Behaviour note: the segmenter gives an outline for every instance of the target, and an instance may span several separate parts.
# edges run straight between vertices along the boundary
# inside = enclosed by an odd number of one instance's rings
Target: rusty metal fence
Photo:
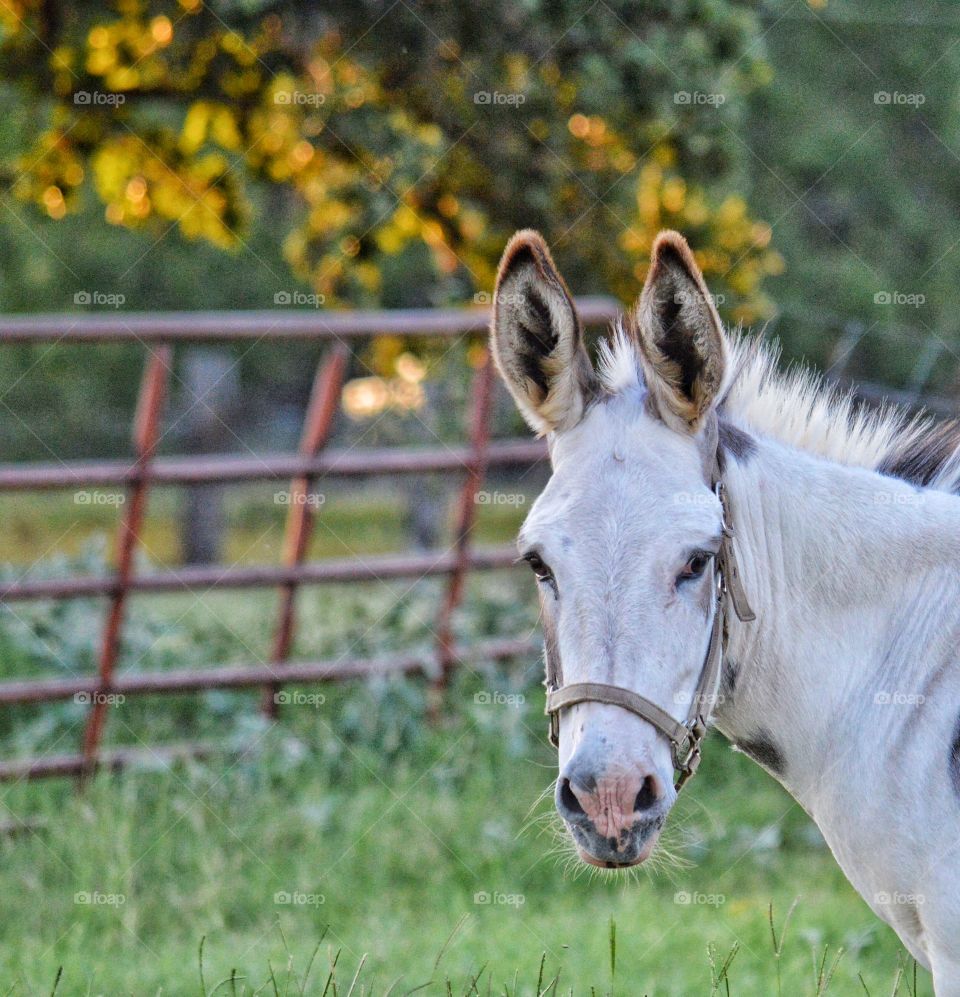
[[[0,707],[80,698],[90,704],[82,740],[77,753],[0,761],[0,780],[72,775],[82,779],[99,768],[116,768],[142,757],[171,759],[205,753],[202,743],[105,750],[103,740],[109,697],[185,693],[216,689],[262,688],[262,710],[275,714],[278,685],[349,679],[391,672],[432,674],[438,691],[458,661],[501,660],[531,652],[530,641],[505,638],[457,646],[451,623],[470,570],[508,567],[516,556],[511,545],[480,549],[472,543],[477,494],[489,468],[526,467],[546,458],[543,442],[526,439],[491,440],[494,371],[489,356],[477,370],[472,387],[469,439],[459,446],[342,450],[328,448],[351,352],[357,342],[383,335],[450,338],[484,333],[489,317],[486,308],[324,314],[261,312],[56,315],[0,318],[0,343],[125,343],[143,346],[146,357],[133,428],[134,459],[0,465],[0,492],[114,486],[126,489],[117,527],[115,567],[109,576],[22,580],[0,585],[0,602],[100,597],[107,601],[96,675],[0,682]],[[317,340],[328,346],[318,366],[297,452],[248,457],[207,455],[158,458],[156,450],[176,343],[289,340]],[[133,566],[152,486],[234,483],[256,480],[289,480],[290,498],[279,565],[233,567],[201,566],[138,575]],[[116,671],[131,594],[276,588],[279,599],[270,663],[140,673]],[[306,498],[321,480],[430,472],[462,475],[453,545],[448,550],[309,562],[306,558],[315,510]],[[290,660],[296,623],[296,594],[301,585],[444,576],[447,585],[437,615],[434,657],[419,655],[303,661]],[[586,325],[605,324],[616,315],[616,304],[606,299],[581,299],[579,311]]]

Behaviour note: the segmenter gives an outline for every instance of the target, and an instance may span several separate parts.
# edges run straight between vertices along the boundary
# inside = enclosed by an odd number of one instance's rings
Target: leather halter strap
[[[550,742],[555,747],[559,747],[559,716],[563,709],[584,702],[598,702],[618,706],[646,720],[670,740],[674,768],[679,773],[675,786],[678,792],[695,773],[700,763],[702,741],[706,734],[709,717],[716,700],[721,677],[723,653],[726,641],[728,601],[740,621],[754,621],[755,615],[749,604],[736,561],[728,497],[722,481],[718,452],[715,456],[711,479],[712,488],[721,502],[723,521],[720,549],[714,560],[716,600],[709,643],[697,686],[691,696],[689,710],[684,721],[679,721],[661,707],[639,694],[619,686],[589,682],[564,685],[559,662],[548,651],[546,655],[546,712],[550,719]]]

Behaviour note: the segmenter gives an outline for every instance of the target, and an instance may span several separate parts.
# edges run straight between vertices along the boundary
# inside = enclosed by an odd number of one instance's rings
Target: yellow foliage
[[[71,47],[59,45],[47,58],[57,100],[54,126],[22,161],[14,191],[51,217],[60,219],[72,209],[89,177],[111,225],[178,227],[184,236],[235,249],[247,209],[239,181],[244,174],[285,186],[299,200],[301,224],[284,239],[284,255],[296,272],[330,301],[374,302],[382,290],[386,257],[427,249],[434,275],[462,293],[465,281],[487,288],[507,235],[484,210],[501,180],[470,139],[420,111],[420,105],[384,82],[383,67],[363,62],[337,30],[328,31],[303,58],[303,70],[273,70],[289,43],[281,15],[266,13],[252,29],[233,30],[216,19],[197,31],[205,8],[200,0],[169,0],[162,6],[141,0],[119,0]],[[735,193],[720,199],[680,174],[677,148],[664,121],[646,120],[636,133],[620,134],[620,119],[587,103],[580,77],[561,70],[551,53],[537,60],[508,46],[489,74],[503,91],[546,98],[553,113],[529,118],[515,137],[504,129],[504,142],[532,140],[546,149],[543,196],[564,235],[589,217],[591,237],[577,246],[583,257],[617,292],[629,297],[646,271],[652,239],[665,226],[686,233],[709,279],[738,298],[728,312],[749,319],[762,316],[771,305],[759,291],[763,278],[783,271],[768,225],[751,217],[744,199]],[[453,108],[473,102],[473,87],[458,69],[457,41],[447,38],[438,55],[452,69],[437,78],[437,94]],[[183,115],[176,124],[142,124],[134,97],[153,93],[176,96]],[[71,100],[84,73],[90,90],[131,101],[127,108],[80,107]],[[31,9],[23,0],[5,0],[0,6],[0,29],[22,30]],[[396,398],[403,376],[386,366],[381,372],[386,398]],[[361,388],[371,397],[381,389],[368,383]],[[598,236],[601,217],[610,235]]]
[[[227,159],[220,153],[212,152],[171,162],[158,157],[142,141],[131,136],[108,141],[98,149],[91,161],[95,189],[107,206],[106,218],[112,223],[135,227],[155,216],[176,223],[186,238],[203,238],[224,249],[234,249],[239,241],[229,219],[241,209],[228,185],[223,182],[230,168]]]
[[[572,135],[578,138],[585,138],[589,132],[590,126],[590,122],[588,118],[581,113],[576,113],[570,117],[568,124],[568,128]]]
[[[731,194],[713,208],[704,190],[689,185],[668,166],[674,157],[662,143],[639,171],[636,187],[637,218],[620,232],[618,243],[621,250],[636,260],[620,290],[628,298],[636,294],[636,283],[645,278],[649,262],[649,250],[656,235],[663,227],[682,230],[693,246],[697,260],[708,280],[726,287],[743,301],[732,303],[728,314],[736,320],[752,323],[771,314],[772,303],[758,291],[762,275],[773,275],[782,271],[783,261],[777,253],[769,249],[772,233],[768,224],[750,219],[744,198]]]
[[[170,44],[173,38],[173,26],[169,18],[165,16],[157,16],[151,21],[150,28],[151,34],[155,42],[162,47]]]
[[[376,294],[380,289],[382,285],[382,276],[380,270],[375,263],[365,261],[361,261],[354,264],[353,271],[354,276],[358,282],[365,290],[371,294]]]
[[[241,148],[241,137],[237,121],[233,111],[225,105],[201,100],[191,105],[186,114],[179,137],[179,148],[188,155],[198,152],[209,140],[225,149],[232,152]]]

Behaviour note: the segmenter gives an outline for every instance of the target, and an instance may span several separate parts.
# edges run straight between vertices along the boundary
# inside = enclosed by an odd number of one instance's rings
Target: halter
[[[686,720],[679,722],[660,706],[632,691],[618,686],[589,682],[564,685],[559,660],[555,661],[546,653],[546,714],[550,717],[549,740],[554,747],[559,747],[559,716],[563,709],[584,702],[597,702],[618,706],[646,720],[670,740],[674,770],[680,772],[674,787],[678,791],[694,775],[700,763],[702,742],[707,732],[707,724],[720,682],[723,653],[727,636],[727,599],[741,622],[749,622],[756,618],[749,604],[738,569],[732,540],[733,534],[728,497],[722,481],[718,450],[711,476],[711,486],[722,506],[722,536],[719,551],[714,560],[714,574],[716,601],[709,643],[699,680],[693,693]]]

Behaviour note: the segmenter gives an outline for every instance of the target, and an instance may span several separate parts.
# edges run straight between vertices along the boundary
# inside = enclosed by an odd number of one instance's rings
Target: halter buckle
[[[714,492],[721,504],[721,526],[723,537],[728,540],[733,537],[733,528],[730,520],[727,496],[725,487],[722,480],[717,480],[714,485]]]
[[[678,742],[673,743],[674,767],[680,773],[675,784],[675,789],[677,793],[689,779],[697,772],[701,759],[701,745],[707,730],[707,725],[702,715],[698,715],[693,723],[689,726],[685,744]],[[687,752],[681,755],[683,751]]]
[[[548,741],[552,747],[559,750],[559,716],[557,712],[549,712],[548,731]]]

